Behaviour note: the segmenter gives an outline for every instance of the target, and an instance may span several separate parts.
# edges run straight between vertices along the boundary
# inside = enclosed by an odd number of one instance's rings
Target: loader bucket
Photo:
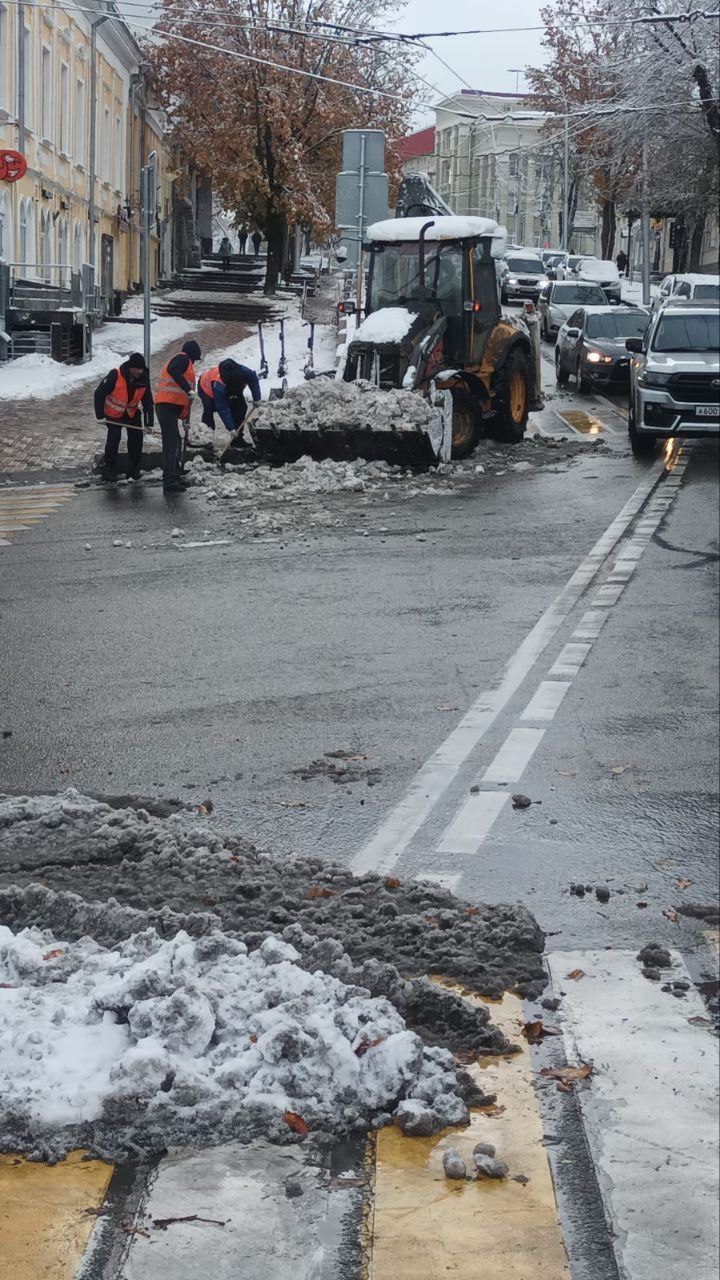
[[[440,393],[437,404],[414,392],[401,390],[381,390],[371,384],[311,381],[290,389],[279,399],[274,399],[259,406],[249,425],[256,451],[266,461],[276,464],[296,462],[301,457],[347,461],[358,459],[422,468],[433,466],[449,454],[451,425],[446,402],[449,393]]]

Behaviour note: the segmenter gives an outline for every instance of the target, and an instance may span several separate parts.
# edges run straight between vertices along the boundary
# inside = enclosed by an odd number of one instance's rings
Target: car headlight
[[[514,286],[518,284],[518,282],[517,278],[507,278],[506,283]]]
[[[594,364],[601,363],[612,363],[612,357],[610,356],[604,355],[596,351],[590,351],[586,357],[587,361]]]
[[[670,374],[661,373],[645,370],[638,376],[638,383],[642,386],[663,386],[667,385],[670,379]]]

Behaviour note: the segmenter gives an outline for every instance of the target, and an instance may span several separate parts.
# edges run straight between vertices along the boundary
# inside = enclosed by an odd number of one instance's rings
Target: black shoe
[[[140,469],[136,470],[128,471],[127,476],[128,481],[140,481],[142,477]]]
[[[184,481],[179,480],[163,484],[163,492],[166,494],[174,494],[185,493],[187,490],[188,486]]]

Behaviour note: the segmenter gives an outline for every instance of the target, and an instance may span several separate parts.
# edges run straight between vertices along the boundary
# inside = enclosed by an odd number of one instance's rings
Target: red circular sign
[[[23,154],[15,150],[0,150],[0,180],[4,180],[8,182],[14,182],[20,180],[25,174],[27,170],[27,161]]]

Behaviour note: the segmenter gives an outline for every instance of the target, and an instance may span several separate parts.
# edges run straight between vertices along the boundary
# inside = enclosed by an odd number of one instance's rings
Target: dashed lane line
[[[679,482],[687,464],[687,456],[680,455],[676,465],[676,478],[670,496],[660,491],[649,501],[642,535],[636,533],[629,545],[639,554],[629,557],[625,548],[621,550],[610,574],[616,585],[601,587],[593,601],[591,630],[600,631],[601,624],[597,616],[617,603],[654,531],[679,491]],[[437,854],[474,854],[478,852],[504,808],[507,792],[481,791],[464,802],[435,848]],[[549,679],[541,682],[533,698],[519,717],[521,721],[531,719],[552,719],[592,649],[593,639],[581,643],[573,641],[566,644],[547,673]],[[518,782],[541,740],[543,730],[530,750],[530,740],[525,738],[525,762],[516,735],[533,731],[514,726],[510,731],[482,783]],[[513,758],[518,766],[508,778],[502,777],[502,769],[492,767],[506,758]],[[618,582],[618,565],[624,566]],[[552,677],[564,677],[556,682]]]
[[[621,510],[598,540],[509,660],[498,684],[485,690],[471,706],[457,725],[415,775],[404,795],[352,860],[351,867],[354,873],[386,872],[393,868],[432,812],[438,801],[455,779],[461,766],[475,748],[529,674],[539,658],[597,575],[618,543],[662,480],[666,463],[659,459],[650,469]]]

